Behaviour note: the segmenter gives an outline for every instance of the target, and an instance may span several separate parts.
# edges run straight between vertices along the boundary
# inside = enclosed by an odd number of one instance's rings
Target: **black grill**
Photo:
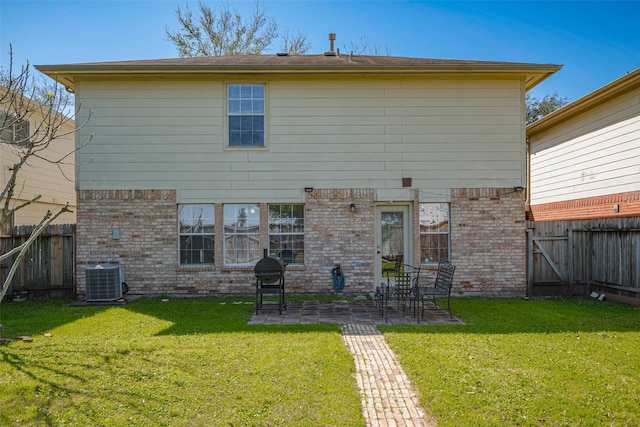
[[[286,267],[280,258],[267,255],[267,250],[265,249],[263,258],[257,262],[254,268],[254,272],[256,279],[256,314],[259,314],[259,309],[266,309],[263,299],[263,294],[269,294],[278,295],[278,301],[276,304],[280,314],[282,314],[282,310],[287,308],[284,297],[284,283],[285,285],[284,275]]]
[[[264,284],[272,284],[278,282],[283,277],[285,266],[279,258],[266,256],[257,263],[254,269],[254,272],[256,279]]]

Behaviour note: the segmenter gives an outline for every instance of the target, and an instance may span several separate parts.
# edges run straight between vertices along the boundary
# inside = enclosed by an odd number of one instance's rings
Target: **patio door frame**
[[[374,267],[375,265],[374,279],[375,287],[383,282],[386,283],[386,279],[383,279],[382,272],[382,263],[381,259],[382,245],[382,234],[381,225],[382,213],[387,212],[402,212],[403,216],[403,264],[412,264],[413,256],[413,211],[411,202],[404,203],[382,204],[376,206],[375,210],[374,233],[375,238],[374,257]]]

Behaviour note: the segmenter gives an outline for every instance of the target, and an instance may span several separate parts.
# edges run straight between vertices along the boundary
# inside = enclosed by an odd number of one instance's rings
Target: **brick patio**
[[[254,314],[248,324],[325,324],[329,323],[348,324],[368,324],[372,325],[387,324],[397,325],[404,324],[418,324],[418,318],[413,316],[413,310],[408,306],[404,312],[394,304],[390,304],[386,319],[372,300],[356,299],[351,301],[338,300],[325,302],[311,301],[299,301],[287,302],[287,309],[280,315],[276,307],[272,308],[261,309],[259,314]],[[435,310],[432,304],[425,309],[424,317],[420,320],[420,324],[431,325],[454,324],[463,324],[463,322],[455,317],[451,318],[446,310],[439,309]]]

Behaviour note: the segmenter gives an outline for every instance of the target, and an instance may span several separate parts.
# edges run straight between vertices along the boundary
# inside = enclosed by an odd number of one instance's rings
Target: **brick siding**
[[[251,294],[256,290],[252,267],[178,266],[177,206],[175,190],[79,190],[78,195],[77,255],[77,280],[79,293],[85,293],[84,268],[99,263],[117,263],[125,265],[125,278],[133,294],[183,294],[187,295],[228,294]],[[458,265],[453,292],[467,294],[506,295],[525,295],[525,226],[522,194],[509,189],[452,189],[451,212],[452,262]],[[317,189],[305,194],[305,266],[289,266],[285,275],[287,292],[302,293],[333,293],[332,270],[336,262],[340,263],[345,275],[344,293],[367,293],[373,290],[374,269],[375,189]],[[215,260],[222,259],[222,210],[216,204]],[[267,247],[267,203],[261,205],[261,246]],[[414,249],[416,265],[419,256],[418,221],[418,203],[413,206],[416,235]],[[119,231],[119,239],[114,239],[112,233],[115,228]],[[349,209],[352,202],[355,206],[355,213]]]
[[[451,262],[457,266],[454,278],[453,292],[468,295],[521,296],[526,295],[526,226],[524,208],[524,193],[515,191],[511,188],[504,189],[453,189],[451,201]]]
[[[345,292],[371,292],[373,285],[373,275],[374,269],[373,250],[375,246],[373,229],[374,215],[374,189],[320,189],[306,194],[306,204],[305,232],[307,260],[306,275],[308,286],[315,290],[329,292],[333,290],[331,271],[335,262],[340,263],[345,277]],[[357,207],[354,213],[350,211],[351,202]]]
[[[600,219],[615,218],[636,217],[640,216],[640,191],[635,191],[602,196],[598,196],[536,205],[532,205],[530,210],[526,219],[538,221],[571,220]]]
[[[163,293],[169,291],[175,282],[175,268],[177,261],[176,193],[172,190],[82,190],[78,192],[77,235],[77,280],[79,293],[84,292],[85,284],[84,269],[88,266],[100,263],[116,263],[125,265],[125,280],[129,284],[131,293]],[[120,239],[111,238],[113,229],[119,230]]]

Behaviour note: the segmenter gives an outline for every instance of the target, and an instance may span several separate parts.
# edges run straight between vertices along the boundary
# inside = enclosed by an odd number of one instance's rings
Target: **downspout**
[[[530,146],[530,140],[527,136],[526,141],[526,182],[525,205],[525,212],[527,217],[531,211],[531,176],[530,169],[531,171]]]

